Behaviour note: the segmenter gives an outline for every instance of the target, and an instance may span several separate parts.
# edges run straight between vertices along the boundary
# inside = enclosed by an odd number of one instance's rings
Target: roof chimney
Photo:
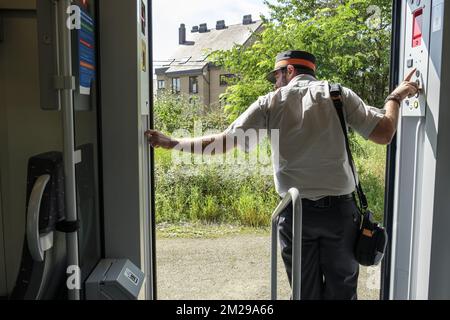
[[[253,23],[252,19],[252,15],[245,15],[243,18],[243,25],[248,25]]]
[[[224,20],[221,20],[217,21],[216,25],[216,29],[218,30],[222,30],[227,28]]]
[[[197,26],[193,26],[191,32],[191,33],[195,33],[199,32],[199,27]]]
[[[205,33],[209,31],[207,27],[207,23],[202,23],[204,24],[200,24],[199,28],[199,32],[201,33]]]
[[[179,44],[182,45],[186,43],[186,29],[185,24],[181,24],[179,30]]]

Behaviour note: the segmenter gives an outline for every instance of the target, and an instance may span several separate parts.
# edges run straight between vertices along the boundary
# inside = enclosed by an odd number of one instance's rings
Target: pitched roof
[[[241,24],[231,25],[226,28],[221,30],[211,29],[207,32],[201,33],[198,32],[194,33],[187,31],[187,44],[179,45],[176,51],[170,59],[174,61],[168,63],[165,67],[156,69],[156,74],[179,75],[186,73],[192,74],[195,73],[201,74],[203,69],[208,63],[207,58],[211,52],[219,50],[230,50],[236,45],[245,45],[253,33],[259,29],[262,25],[262,21],[257,21],[253,23],[246,25]]]

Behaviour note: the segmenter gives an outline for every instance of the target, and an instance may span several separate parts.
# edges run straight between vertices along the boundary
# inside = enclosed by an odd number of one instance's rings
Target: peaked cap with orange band
[[[306,51],[290,50],[291,51],[286,51],[279,54],[277,56],[274,70],[270,72],[267,76],[267,80],[275,84],[276,80],[275,75],[277,71],[287,67],[288,65],[292,65],[297,68],[301,68],[311,72],[311,73],[315,74],[316,70],[316,57],[312,54]]]

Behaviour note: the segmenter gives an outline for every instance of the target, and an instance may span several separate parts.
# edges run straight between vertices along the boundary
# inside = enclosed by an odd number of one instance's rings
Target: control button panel
[[[411,81],[416,82],[421,89],[420,93],[411,98],[405,99],[402,109],[402,115],[406,117],[423,117],[426,113],[426,97],[427,79],[429,59],[429,50],[431,19],[431,0],[408,0],[406,6],[406,14],[405,18],[406,28],[404,43],[405,49],[405,53],[403,75],[407,75],[412,70],[416,68],[417,70]]]

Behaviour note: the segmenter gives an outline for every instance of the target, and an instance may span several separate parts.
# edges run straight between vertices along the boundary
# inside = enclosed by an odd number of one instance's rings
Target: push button
[[[418,79],[417,78],[416,82],[418,86],[419,90],[415,96],[417,99],[420,95],[420,93],[421,87],[422,85],[420,80]]]
[[[412,68],[414,63],[413,64],[413,59],[408,59],[407,62],[407,66],[408,68]]]

